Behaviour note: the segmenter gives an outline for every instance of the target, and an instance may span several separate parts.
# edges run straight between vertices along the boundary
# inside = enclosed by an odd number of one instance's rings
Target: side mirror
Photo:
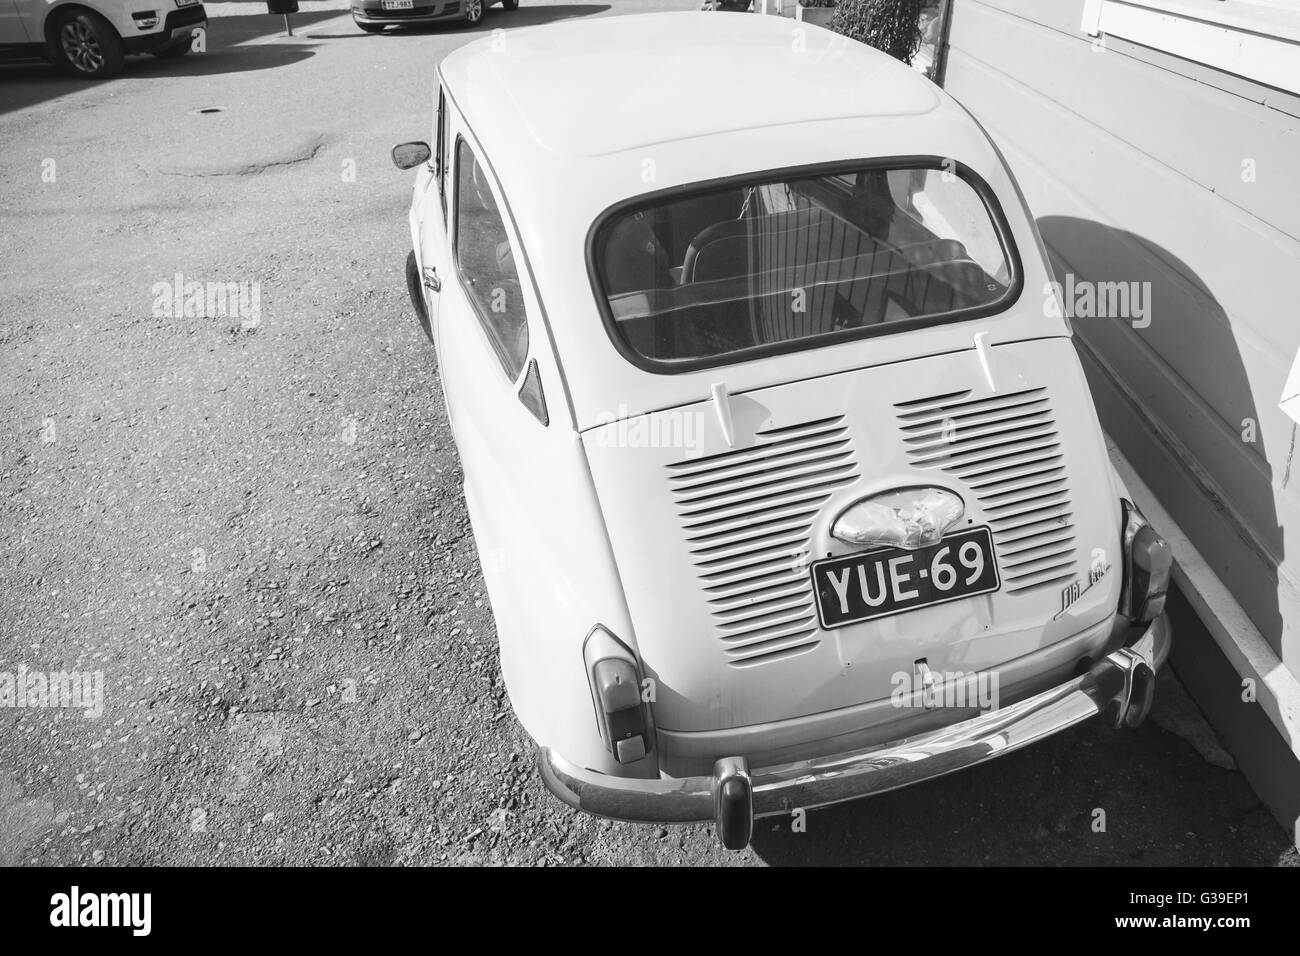
[[[392,148],[391,157],[394,164],[397,168],[405,170],[410,169],[429,160],[431,153],[429,145],[421,141],[398,144]]]

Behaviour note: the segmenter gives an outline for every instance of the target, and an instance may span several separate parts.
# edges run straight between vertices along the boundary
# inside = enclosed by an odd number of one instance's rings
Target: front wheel
[[[97,79],[110,77],[121,72],[124,66],[125,48],[121,39],[110,23],[101,16],[90,11],[74,11],[60,20],[55,28],[54,35],[56,59],[60,67],[81,77]]]
[[[464,20],[465,24],[471,27],[479,25],[482,21],[486,11],[486,5],[484,0],[464,0]]]

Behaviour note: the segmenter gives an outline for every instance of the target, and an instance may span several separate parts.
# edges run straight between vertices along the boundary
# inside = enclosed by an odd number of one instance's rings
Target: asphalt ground
[[[706,825],[660,830],[577,815],[545,793],[500,679],[493,622],[461,495],[459,466],[441,402],[433,353],[415,326],[402,280],[411,176],[393,169],[386,154],[394,142],[428,137],[435,64],[474,32],[442,28],[371,37],[356,30],[341,3],[304,3],[291,40],[259,4],[212,4],[207,52],[177,61],[131,59],[123,77],[86,85],[42,65],[0,68],[0,409],[0,670],[102,672],[104,712],[0,707],[0,864],[176,864],[1295,864],[1295,849],[1231,764],[1175,680],[1163,678],[1153,721],[1120,735],[1094,722],[969,772],[808,816],[806,832],[763,820],[749,851],[723,852]],[[517,13],[492,9],[479,31],[649,9],[692,8],[693,2],[526,3]],[[171,306],[177,275],[183,282],[258,283],[257,321]]]

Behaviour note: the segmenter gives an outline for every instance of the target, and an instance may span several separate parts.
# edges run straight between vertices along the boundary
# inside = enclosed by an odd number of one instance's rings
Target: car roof
[[[1021,250],[1037,245],[1002,160],[984,132],[956,101],[911,68],[865,45],[790,18],[755,14],[697,12],[610,16],[495,32],[446,56],[439,70],[447,95],[503,193],[505,209],[523,244],[523,261],[532,278],[563,374],[576,426],[584,429],[608,417],[670,407],[707,395],[721,377],[734,392],[863,362],[860,347],[813,350],[711,370],[664,375],[637,369],[618,352],[604,329],[585,252],[595,223],[619,202],[688,185],[840,161],[924,156],[932,165],[954,159],[986,180],[1007,213]],[[883,356],[892,346],[877,341],[869,352]]]
[[[817,27],[784,17],[700,12],[601,17],[496,33],[451,53],[441,65],[445,83],[461,104],[472,127],[486,140],[488,128],[519,150],[592,157],[725,132],[827,120],[924,114],[940,105],[933,86],[921,75],[876,50]]]

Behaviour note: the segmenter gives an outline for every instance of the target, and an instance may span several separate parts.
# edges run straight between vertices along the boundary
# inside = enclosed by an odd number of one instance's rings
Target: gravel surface
[[[534,770],[531,743],[514,720],[499,672],[493,622],[461,495],[459,465],[442,407],[433,352],[415,327],[403,285],[410,179],[388,164],[391,143],[428,136],[433,69],[441,56],[470,37],[464,30],[368,37],[320,3],[297,20],[295,40],[275,40],[278,18],[232,14],[213,20],[208,53],[179,61],[133,60],[122,79],[85,86],[39,66],[0,70],[0,199],[6,240],[0,303],[0,670],[103,672],[104,708],[96,719],[70,709],[0,708],[0,864],[274,864],[1249,863],[1295,862],[1295,850],[1240,777],[1156,722],[1119,736],[1094,723],[965,774],[807,817],[807,832],[763,820],[751,849],[734,855],[717,849],[709,827],[635,827],[575,814],[546,794]],[[185,281],[259,283],[259,316],[167,313],[157,305],[179,272]],[[483,30],[570,16],[611,14],[606,4],[528,4],[514,15],[491,10]],[[695,6],[641,0],[621,10]]]

